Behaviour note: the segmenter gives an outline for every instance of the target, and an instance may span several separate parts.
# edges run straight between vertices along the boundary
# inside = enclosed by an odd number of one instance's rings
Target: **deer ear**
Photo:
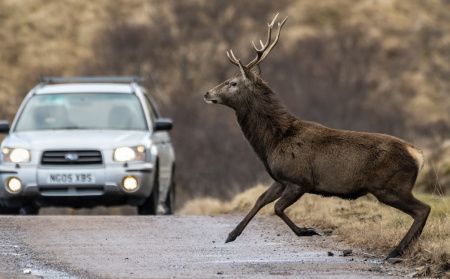
[[[261,69],[258,63],[257,65],[252,68],[252,70],[253,72],[259,74],[257,75],[261,75]]]
[[[245,80],[249,79],[247,77],[247,71],[248,71],[246,67],[242,65],[241,61],[239,60],[238,59],[238,63],[239,65],[240,71],[244,80]]]

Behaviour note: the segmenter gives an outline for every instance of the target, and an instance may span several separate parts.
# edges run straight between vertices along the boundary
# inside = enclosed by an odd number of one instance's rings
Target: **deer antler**
[[[277,43],[279,38],[281,29],[288,17],[285,18],[282,22],[278,22],[278,31],[274,41],[270,44],[271,38],[271,34],[272,28],[278,15],[278,13],[274,18],[272,22],[268,25],[268,36],[266,44],[265,44],[260,40],[261,47],[259,50],[256,46],[252,40],[252,43],[254,48],[257,54],[257,55],[250,63],[245,66],[248,70],[254,67],[263,61]],[[239,66],[240,62],[234,55],[232,50],[231,49],[229,53],[227,50],[227,55],[230,61],[234,64],[238,66]]]

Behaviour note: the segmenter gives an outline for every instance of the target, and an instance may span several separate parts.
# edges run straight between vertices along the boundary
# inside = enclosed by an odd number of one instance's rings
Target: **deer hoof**
[[[226,243],[234,241],[237,237],[235,236],[229,235],[225,242]]]
[[[296,234],[298,235],[296,236],[306,236],[321,235],[313,228],[308,228],[304,227],[306,228],[300,228],[300,232]]]
[[[396,249],[394,249],[394,250],[390,252],[388,256],[386,257],[385,261],[386,261],[391,258],[395,258],[401,256],[402,254],[401,252]]]

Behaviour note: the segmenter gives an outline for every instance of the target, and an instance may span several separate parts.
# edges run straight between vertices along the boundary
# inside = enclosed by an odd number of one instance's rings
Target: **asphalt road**
[[[400,266],[382,262],[380,257],[367,255],[357,248],[347,246],[337,242],[334,236],[296,237],[278,217],[256,217],[236,241],[225,244],[226,236],[244,216],[228,215],[218,216],[0,216],[0,278],[295,278],[379,278],[403,276],[412,271]],[[342,252],[346,249],[352,249],[352,254],[344,257]]]

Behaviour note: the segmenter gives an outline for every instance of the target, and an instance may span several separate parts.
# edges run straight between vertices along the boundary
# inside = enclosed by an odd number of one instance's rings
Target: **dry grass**
[[[388,253],[401,239],[412,224],[412,218],[397,210],[379,203],[375,197],[369,195],[354,201],[348,201],[336,198],[324,198],[319,196],[307,194],[287,210],[288,215],[299,225],[314,227],[322,231],[331,231],[348,244],[354,244],[363,247],[367,247],[367,251],[382,257]],[[430,271],[428,275],[438,276],[444,274],[445,270],[450,271],[450,197],[445,197],[427,194],[416,194],[416,197],[430,205],[432,210],[426,226],[419,241],[414,244],[405,255],[406,263],[424,266]],[[187,202],[179,212],[181,214],[193,214],[198,215],[205,214],[240,213],[247,213],[251,208],[259,195],[265,191],[268,187],[259,185],[236,196],[232,201],[224,202],[209,198],[197,199]],[[273,203],[262,209],[259,214],[268,215],[274,215]]]

